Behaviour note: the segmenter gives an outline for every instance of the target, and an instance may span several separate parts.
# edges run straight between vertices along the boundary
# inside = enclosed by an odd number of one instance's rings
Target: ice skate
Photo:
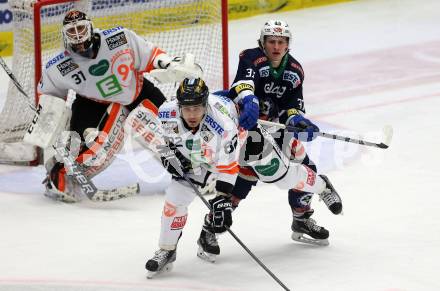
[[[147,276],[148,279],[150,279],[161,273],[171,271],[173,266],[173,263],[176,259],[176,250],[169,250],[159,249],[159,250],[155,252],[155,254],[153,258],[147,261],[146,266],[145,266],[148,271]]]
[[[313,210],[306,212],[299,216],[294,215],[292,224],[291,228],[292,232],[291,238],[296,241],[315,245],[326,246],[329,244],[328,240],[329,234],[328,230],[316,224],[315,220],[309,217],[313,214]]]
[[[197,253],[198,257],[209,262],[214,263],[216,259],[216,256],[220,254],[220,249],[217,241],[216,234],[207,230],[204,227],[201,232],[200,236],[197,242],[199,246]]]
[[[327,176],[323,175],[318,175],[325,181],[326,185],[326,189],[321,193],[319,193],[321,200],[323,200],[326,205],[331,212],[336,215],[341,213],[342,211],[342,201],[340,197],[330,182]]]

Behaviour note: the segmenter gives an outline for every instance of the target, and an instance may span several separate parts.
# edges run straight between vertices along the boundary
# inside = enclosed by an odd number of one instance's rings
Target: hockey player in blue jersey
[[[245,50],[241,53],[237,73],[232,86],[226,95],[240,106],[239,125],[245,129],[249,130],[249,136],[246,143],[246,149],[241,151],[240,166],[240,171],[232,193],[233,206],[237,207],[240,201],[245,198],[258,181],[279,184],[283,179],[288,184],[296,179],[292,176],[286,179],[290,172],[289,165],[294,161],[305,166],[308,178],[303,184],[323,178],[327,186],[326,194],[318,193],[332,212],[338,215],[342,210],[342,201],[326,177],[322,175],[316,175],[317,169],[306,153],[301,141],[310,142],[316,137],[314,133],[319,132],[318,126],[304,116],[305,110],[303,99],[303,90],[304,72],[299,62],[289,54],[289,46],[292,36],[289,26],[284,21],[272,20],[265,23],[262,29],[258,43],[258,47]],[[299,183],[288,187],[288,200],[293,213],[292,232],[292,239],[303,242],[324,245],[328,244],[329,233],[325,228],[318,225],[311,217],[313,210],[310,205],[313,193],[309,192]],[[285,167],[284,175],[276,177],[262,172],[261,161],[265,158],[264,149],[266,145],[270,146],[273,152],[280,152],[287,153],[287,162],[281,157],[277,159],[280,168]],[[209,225],[205,224],[199,239],[199,257],[204,258],[221,253],[215,236],[209,233]],[[269,130],[256,123],[259,118],[289,125],[296,129],[288,133],[281,130],[267,134]],[[257,162],[261,165],[255,167],[253,163],[249,162],[251,156],[257,157]]]

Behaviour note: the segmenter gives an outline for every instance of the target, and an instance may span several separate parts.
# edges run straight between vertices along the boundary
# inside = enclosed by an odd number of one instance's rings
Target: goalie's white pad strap
[[[66,107],[66,103],[63,99],[49,95],[44,94],[40,96],[39,103],[37,106],[37,110],[31,123],[23,139],[26,143],[38,146],[44,149],[50,145],[52,145],[59,134],[66,126],[71,114],[70,108]]]
[[[194,55],[188,53],[184,56],[180,62],[171,62],[167,69],[157,69],[150,71],[150,76],[151,76],[161,83],[171,83],[180,82],[186,78],[198,78],[202,77],[202,71],[199,65],[194,62]]]

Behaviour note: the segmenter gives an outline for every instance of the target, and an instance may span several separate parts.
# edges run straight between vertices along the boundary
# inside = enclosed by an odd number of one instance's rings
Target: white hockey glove
[[[64,99],[49,95],[44,94],[40,96],[39,103],[37,106],[37,111],[34,116],[32,122],[28,128],[23,140],[27,143],[41,147],[43,149],[53,144],[60,132],[66,128],[66,125],[69,120],[71,113],[70,108],[66,107],[66,102]]]
[[[176,58],[167,64],[165,64],[165,68],[159,69],[155,69],[149,72],[151,76],[161,83],[171,83],[180,82],[186,78],[198,78],[202,77],[202,70],[200,66],[194,62],[194,54],[186,53],[182,59]],[[161,59],[157,62],[161,63]]]

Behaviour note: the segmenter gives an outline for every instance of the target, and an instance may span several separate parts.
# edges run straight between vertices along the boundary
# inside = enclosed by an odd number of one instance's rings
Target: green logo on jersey
[[[93,65],[89,67],[89,73],[94,76],[101,76],[105,74],[109,67],[109,62],[106,60],[102,60],[98,62],[98,64]]]
[[[188,139],[185,144],[186,144],[187,149],[191,150],[195,150],[196,151],[201,149],[201,147],[200,140],[198,139],[194,141],[193,139]]]
[[[255,170],[260,174],[264,176],[271,176],[275,174],[279,168],[279,161],[277,158],[273,158],[269,164],[265,165],[259,165],[255,166]]]
[[[112,75],[108,77],[104,79],[103,79],[96,83],[97,87],[101,94],[103,98],[106,98],[113,95],[120,93],[122,90],[122,88],[118,81],[117,77],[114,75]]]

